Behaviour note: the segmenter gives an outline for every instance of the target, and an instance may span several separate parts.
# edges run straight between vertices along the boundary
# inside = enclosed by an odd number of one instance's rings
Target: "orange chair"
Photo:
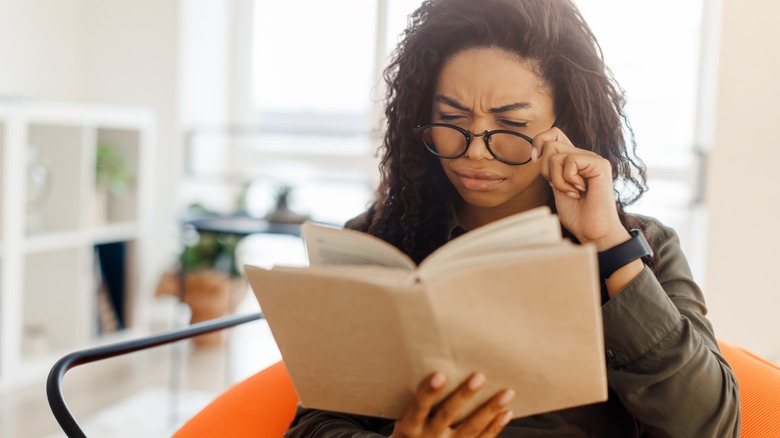
[[[294,416],[298,399],[283,363],[279,362],[231,388],[201,411],[181,428],[173,438],[250,436],[261,437],[281,437]],[[746,438],[780,437],[780,367],[764,360],[747,351],[724,342],[720,342],[721,351],[734,370],[740,387],[740,400],[742,412],[741,437]]]
[[[277,363],[233,386],[217,398],[187,422],[174,434],[174,438],[237,437],[282,437],[294,417],[298,398],[283,362]]]
[[[284,364],[278,362],[230,388],[183,425],[173,437],[178,438],[240,437],[244,436],[277,438],[283,436],[295,414],[298,399]],[[741,437],[746,438],[780,437],[780,367],[764,360],[743,349],[720,341],[721,351],[735,372],[740,388],[740,400],[742,411]],[[53,366],[47,381],[47,395],[52,412],[68,437],[86,437],[67,407],[62,392],[61,383],[66,372],[76,366],[197,336],[259,319],[263,316],[258,314],[230,316],[200,323],[165,334],[72,353],[64,357]]]
[[[741,438],[780,437],[780,367],[761,358],[741,348],[719,341],[720,347],[722,353],[733,369],[737,378],[739,386],[741,411],[742,415]]]

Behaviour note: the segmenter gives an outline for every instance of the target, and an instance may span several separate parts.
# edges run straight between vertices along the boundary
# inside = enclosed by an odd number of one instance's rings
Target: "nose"
[[[479,134],[472,133],[472,140],[465,156],[470,159],[475,160],[487,159],[492,160],[493,158],[489,151],[487,147],[487,140],[485,136],[488,131],[484,131]]]

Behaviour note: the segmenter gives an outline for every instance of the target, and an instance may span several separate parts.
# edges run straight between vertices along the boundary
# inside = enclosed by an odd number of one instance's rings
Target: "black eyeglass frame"
[[[497,155],[492,149],[490,145],[490,140],[493,134],[510,134],[522,138],[532,144],[534,139],[519,132],[508,130],[486,130],[481,133],[477,134],[458,126],[444,123],[432,123],[427,125],[415,127],[412,130],[414,134],[421,135],[426,129],[435,127],[437,126],[451,128],[456,130],[463,134],[466,140],[466,146],[461,153],[454,155],[447,155],[441,154],[432,149],[421,137],[421,139],[427,150],[437,157],[448,159],[454,159],[464,156],[467,152],[474,138],[479,137],[483,137],[488,152],[497,160],[505,164],[518,166],[526,164],[532,161],[532,158],[522,162],[514,162],[503,159]],[[552,127],[557,125],[558,120],[556,119]]]

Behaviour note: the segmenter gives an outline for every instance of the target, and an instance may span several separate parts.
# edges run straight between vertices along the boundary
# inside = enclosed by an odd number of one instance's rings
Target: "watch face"
[[[633,238],[625,242],[598,254],[599,268],[601,278],[605,279],[612,275],[619,268],[633,261],[653,254],[651,247],[640,230],[633,229],[629,231]]]

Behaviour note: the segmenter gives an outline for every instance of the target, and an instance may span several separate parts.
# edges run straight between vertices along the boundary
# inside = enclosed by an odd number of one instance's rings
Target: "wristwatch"
[[[598,253],[599,273],[602,281],[607,279],[617,270],[623,266],[638,259],[645,257],[652,257],[653,252],[649,244],[640,230],[635,228],[628,232],[632,235],[631,239],[614,247]]]

